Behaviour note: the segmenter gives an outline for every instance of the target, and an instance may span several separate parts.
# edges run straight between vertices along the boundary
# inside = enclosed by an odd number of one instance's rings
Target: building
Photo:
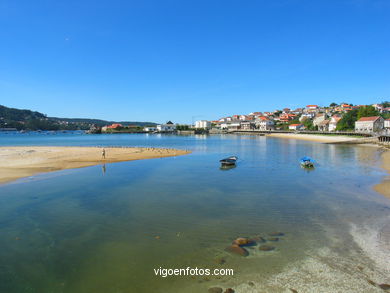
[[[261,131],[266,131],[273,130],[275,129],[275,125],[273,121],[265,117],[259,117],[259,119],[257,119],[255,123],[256,123],[256,128]]]
[[[363,117],[359,119],[359,120],[355,122],[355,131],[358,132],[367,132],[367,133],[380,131],[384,129],[384,120],[382,117],[378,116],[374,116],[370,117]]]
[[[282,114],[279,116],[280,120],[280,122],[285,123],[289,122],[290,121],[295,119],[296,117],[296,115],[294,114],[293,114],[286,113]]]
[[[306,112],[318,112],[319,107],[317,106],[319,105],[307,105],[306,108]]]
[[[143,131],[144,130],[146,132],[153,132],[157,131],[157,128],[153,126],[148,126],[150,127],[144,127]]]
[[[326,115],[323,113],[319,113],[321,114],[317,114],[314,118],[313,121],[313,125],[315,126],[319,126],[321,122],[325,120],[326,119]]]
[[[384,119],[384,127],[387,132],[390,132],[390,119],[386,119],[385,121]]]
[[[255,123],[250,121],[242,121],[240,124],[240,129],[243,130],[254,130],[255,128]]]
[[[341,119],[341,117],[336,115],[333,115],[329,123],[328,131],[330,132],[335,131],[338,123]]]
[[[162,132],[174,132],[176,130],[176,126],[170,121],[169,121],[165,124],[163,124],[157,125],[157,131]]]
[[[211,127],[211,122],[206,120],[200,120],[195,122],[195,128],[200,129],[210,129]]]
[[[305,127],[304,126],[303,124],[292,124],[290,125],[289,126],[289,130],[294,130],[296,131],[301,130]]]
[[[330,120],[325,120],[321,121],[318,125],[318,130],[321,131],[325,131],[323,132],[327,131],[325,132],[329,131],[329,126]]]

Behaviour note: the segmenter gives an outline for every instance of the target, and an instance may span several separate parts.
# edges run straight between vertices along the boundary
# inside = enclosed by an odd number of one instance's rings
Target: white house
[[[153,132],[157,131],[157,128],[152,126],[150,127],[144,127],[144,131],[149,132]]]
[[[302,124],[293,124],[289,125],[289,130],[297,130],[295,131],[299,130],[302,130],[304,127],[304,125]]]
[[[165,124],[163,124],[157,125],[157,131],[162,132],[174,132],[176,130],[176,126],[170,121],[169,121]]]
[[[390,129],[390,119],[386,119],[385,121],[384,119],[384,127],[388,132]]]
[[[210,129],[211,127],[211,122],[206,120],[200,120],[195,122],[195,128],[202,129]]]
[[[275,129],[275,125],[274,121],[273,121],[269,119],[264,117],[260,117],[260,119],[256,120],[256,125],[258,129],[258,130],[262,131],[266,131],[273,130]]]
[[[359,119],[359,120],[355,122],[355,131],[358,132],[377,132],[383,130],[384,126],[384,120],[382,117],[378,116],[373,116],[371,117],[363,117]]]
[[[341,117],[336,115],[334,115],[333,117],[332,115],[331,121],[330,119],[328,131],[330,132],[335,131],[338,123],[341,119]]]

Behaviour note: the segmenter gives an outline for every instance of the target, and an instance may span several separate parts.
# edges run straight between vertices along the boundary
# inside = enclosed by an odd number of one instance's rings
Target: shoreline
[[[390,199],[390,151],[389,149],[385,149],[383,153],[381,155],[381,160],[382,160],[381,164],[381,168],[382,168],[388,172],[387,176],[386,176],[382,179],[381,183],[375,185],[374,188],[375,191]]]
[[[334,143],[347,142],[361,139],[356,137],[351,136],[335,135],[325,135],[309,134],[287,133],[270,133],[272,134],[267,134],[264,136],[269,137],[291,139],[303,140],[308,141],[324,143]]]
[[[82,168],[102,164],[138,160],[178,156],[191,153],[190,151],[174,149],[139,147],[104,147],[106,154],[106,159],[102,158],[102,147],[92,147],[52,146],[11,146],[9,147],[0,147],[0,184],[7,183],[22,178],[28,177],[39,174],[68,169]]]

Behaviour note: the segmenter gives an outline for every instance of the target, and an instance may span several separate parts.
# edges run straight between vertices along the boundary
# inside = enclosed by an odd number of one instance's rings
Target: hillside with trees
[[[130,125],[134,125],[142,127],[148,125],[156,125],[156,123],[150,122],[114,121],[109,121],[96,119],[80,118],[68,118],[48,117],[44,114],[36,111],[16,109],[0,105],[0,128],[15,128],[18,130],[88,130],[93,125],[102,126],[115,123],[119,123],[125,126]]]

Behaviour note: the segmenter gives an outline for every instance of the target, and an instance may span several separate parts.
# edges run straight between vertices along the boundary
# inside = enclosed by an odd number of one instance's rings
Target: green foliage
[[[329,107],[333,107],[338,106],[338,104],[333,102],[333,103],[330,104]]]
[[[363,117],[378,116],[379,116],[379,112],[372,106],[363,106],[365,107],[360,107],[357,114],[357,119],[359,119]]]
[[[28,110],[23,110],[10,108],[0,105],[0,128],[15,128],[19,130],[88,130],[93,125],[101,126],[113,124],[118,122],[95,119],[71,118],[64,118],[48,117],[44,114]],[[139,127],[146,125],[156,125],[155,123],[147,122],[119,122],[121,124],[125,126],[136,125]]]
[[[307,130],[311,130],[313,131],[318,130],[318,128],[316,125],[315,127],[311,119],[307,119],[305,120],[304,120],[302,124],[304,125]]]
[[[347,130],[353,130],[355,125],[355,123],[358,119],[358,110],[355,109],[355,110],[350,111],[345,114],[344,115],[337,125],[336,130],[344,131]]]
[[[185,130],[183,131],[187,130],[190,130],[191,128],[187,125],[177,125],[176,128],[177,130],[181,131]]]
[[[382,106],[386,108],[389,107],[390,107],[390,101],[383,101],[382,104]]]

